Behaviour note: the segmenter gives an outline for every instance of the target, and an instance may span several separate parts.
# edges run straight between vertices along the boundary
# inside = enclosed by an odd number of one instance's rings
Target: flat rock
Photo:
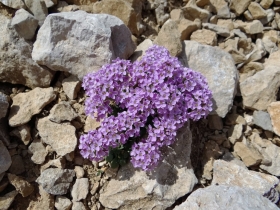
[[[56,94],[54,92],[52,87],[48,87],[50,88],[36,88],[26,93],[20,93],[16,95],[13,99],[13,102],[10,110],[9,119],[9,126],[14,127],[22,125],[30,121],[32,116],[39,113],[45,106],[51,102],[56,98]]]
[[[274,144],[270,143],[264,150],[264,152],[268,155],[272,162],[271,164],[267,165],[260,165],[260,168],[266,171],[271,174],[276,176],[280,176],[280,147],[279,147]]]
[[[73,210],[86,210],[86,208],[82,202],[73,202],[72,209]]]
[[[26,197],[30,195],[34,190],[34,187],[28,182],[22,178],[13,174],[8,174],[8,177],[9,181],[16,189],[22,196],[22,197]]]
[[[63,196],[56,196],[55,203],[55,208],[58,210],[70,210],[72,205],[72,203],[67,197]]]
[[[268,107],[268,109],[267,109],[270,116],[272,125],[273,126],[273,130],[279,137],[280,135],[280,102],[272,102]]]
[[[230,36],[230,30],[229,32],[228,28],[219,26],[215,24],[208,23],[204,23],[202,24],[203,28],[208,29],[215,32],[216,33],[221,36],[226,37]]]
[[[269,9],[269,8],[273,2],[273,0],[262,0],[260,3],[261,6],[265,9]]]
[[[213,94],[213,110],[212,114],[216,114],[223,118],[228,112],[231,109],[236,90],[236,86],[238,81],[238,76],[236,68],[233,60],[230,54],[227,53],[220,49],[209,46],[203,45],[193,41],[184,41],[184,46],[183,53],[181,56],[181,61],[187,65],[190,68],[201,73],[206,77],[209,87]]]
[[[25,4],[30,11],[32,12],[34,16],[39,22],[38,22],[41,27],[48,14],[48,10],[46,4],[44,0],[24,0]]]
[[[52,14],[48,15],[44,23],[38,32],[36,41],[32,53],[32,57],[38,64],[46,66],[55,71],[66,71],[82,80],[83,76],[90,72],[98,70],[101,66],[108,63],[112,60],[118,57],[124,59],[126,59],[134,52],[135,46],[131,38],[131,33],[121,20],[113,16],[105,14],[89,14],[83,11],[79,11],[75,12],[65,12]]]
[[[55,105],[54,106],[50,111],[50,115],[48,116],[49,120],[53,122],[60,123],[66,121],[71,121],[77,117],[78,117],[78,115],[74,110],[68,102],[63,101]]]
[[[134,61],[138,60],[142,59],[141,58],[144,54],[147,49],[153,45],[153,43],[150,39],[146,39],[138,45],[135,51],[131,56],[129,59],[134,62]]]
[[[58,155],[63,156],[75,150],[77,143],[77,139],[75,133],[76,130],[75,127],[67,123],[57,124],[59,123],[52,122],[47,118],[49,117],[44,117],[46,118],[39,119],[36,126],[43,142],[50,145]]]
[[[16,196],[19,193],[15,190],[13,191],[12,191],[6,194],[2,197],[0,197],[0,204],[1,210],[8,210],[10,206],[14,200]]]
[[[14,28],[10,24],[11,20],[4,15],[0,14],[0,82],[8,82],[14,84],[21,84],[27,86],[31,88],[40,87],[48,87],[53,77],[53,72],[52,72],[44,67],[38,65],[31,57],[31,53],[33,46],[33,42],[27,42],[24,38],[20,37]]]
[[[237,16],[241,15],[248,7],[251,2],[251,0],[234,0],[236,1],[231,1],[230,4],[230,9],[234,11]]]
[[[213,46],[216,46],[217,44],[217,37],[216,33],[210,30],[204,29],[200,30],[197,30],[192,33],[190,37],[190,40],[198,42],[201,44]]]
[[[33,154],[31,158],[32,161],[36,164],[40,164],[44,163],[46,157],[48,153],[45,147],[40,140],[36,140],[37,139],[33,140],[33,141],[28,148],[29,151]]]
[[[25,172],[25,165],[21,156],[17,154],[15,155],[13,155],[12,158],[12,163],[8,171],[13,174],[19,175],[20,174],[24,172]]]
[[[0,170],[0,174],[8,170],[12,163],[11,157],[9,153],[9,152],[6,147],[0,139],[0,166],[1,164]]]
[[[189,196],[185,202],[180,205],[175,207],[174,210],[184,210],[188,209],[195,210],[218,210],[216,209],[222,210],[247,209],[270,210],[276,210],[279,208],[268,199],[264,197],[258,192],[249,188],[243,188],[235,186],[228,186],[222,185],[218,186],[212,185],[205,188],[198,189]]]
[[[40,196],[37,201],[32,201],[30,202],[28,207],[27,210],[34,210],[43,209],[54,210],[54,196],[47,193],[40,185],[39,187],[39,192]]]
[[[243,125],[241,124],[235,124],[237,125],[232,125],[229,130],[228,133],[228,138],[231,143],[234,144],[241,138],[243,129]]]
[[[7,113],[9,106],[8,96],[1,92],[0,93],[0,119],[5,117],[7,114]]]
[[[260,193],[265,197],[266,197],[274,203],[278,202],[279,197],[279,193],[276,188],[279,183],[277,177],[249,170],[234,163],[223,161],[225,160],[215,160],[213,170],[213,179],[211,185],[222,185],[237,186],[252,189]]]
[[[250,12],[254,19],[259,19],[263,18],[267,16],[266,11],[262,8],[260,4],[256,2],[251,2],[248,8],[249,12]]]
[[[21,0],[0,0],[1,3],[11,8],[15,9],[19,9],[25,7],[24,2]]]
[[[188,19],[193,21],[194,20],[197,18],[198,18],[203,22],[208,22],[209,19],[211,15],[210,15],[209,11],[206,10],[201,8],[196,5],[196,1],[194,0],[190,0],[182,9],[184,13],[184,16]]]
[[[76,99],[77,95],[80,90],[81,86],[81,81],[79,81],[77,77],[73,75],[70,76],[66,78],[62,81],[63,90],[69,99],[73,100]]]
[[[88,178],[78,178],[80,179],[76,179],[75,184],[74,183],[73,187],[71,191],[71,195],[73,199],[73,201],[79,201],[86,198],[89,190],[89,182]]]
[[[74,170],[66,169],[65,170],[57,168],[51,168],[44,170],[41,174],[37,179],[36,182],[42,186],[45,191],[51,194],[56,195],[61,195],[66,194],[72,182],[75,175],[75,174]]]
[[[185,40],[189,40],[192,33],[201,27],[199,25],[197,22],[188,20],[184,18],[182,19],[178,22],[178,29],[181,34],[181,37],[180,37],[182,41]]]
[[[190,130],[187,126],[178,131],[178,140],[171,147],[166,149],[163,153],[165,158],[154,171],[149,174],[143,171],[134,169],[131,163],[120,168],[115,179],[111,179],[104,191],[100,192],[100,196],[99,200],[103,206],[108,208],[128,210],[135,209],[165,209],[173,204],[177,199],[190,192],[191,192],[194,186],[197,182],[197,180],[192,169],[190,160],[191,144],[192,139]]]
[[[267,112],[263,111],[254,111],[253,114],[253,123],[258,126],[265,130],[267,130],[273,132],[272,122],[270,116],[271,115]]]

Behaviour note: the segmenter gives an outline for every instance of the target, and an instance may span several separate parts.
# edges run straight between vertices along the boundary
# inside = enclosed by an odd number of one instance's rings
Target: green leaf
[[[114,158],[112,154],[111,153],[104,159],[108,162],[111,162],[113,159]]]

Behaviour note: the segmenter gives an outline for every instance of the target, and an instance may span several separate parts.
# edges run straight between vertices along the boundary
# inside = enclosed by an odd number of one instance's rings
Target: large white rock
[[[190,68],[203,74],[206,78],[210,88],[213,94],[213,114],[217,114],[221,117],[225,117],[225,116],[231,108],[236,91],[236,88],[238,80],[238,74],[236,69],[235,64],[230,54],[218,48],[210,46],[200,44],[194,41],[184,41],[183,52],[180,57],[182,62]]]
[[[99,200],[103,206],[109,208],[126,210],[137,209],[165,209],[170,206],[179,198],[192,191],[193,188],[197,181],[192,168],[190,158],[192,138],[191,133],[188,127],[183,127],[177,134],[178,139],[174,145],[164,151],[164,159],[154,171],[150,173],[147,173],[143,171],[134,169],[132,165],[130,164],[120,168],[116,178],[111,180],[102,193],[101,191]]]
[[[113,16],[105,14],[89,14],[83,11],[78,11],[74,12],[66,12],[51,14],[47,17],[44,23],[38,32],[37,38],[32,53],[33,60],[42,65],[45,65],[51,69],[57,71],[66,71],[76,76],[81,80],[85,74],[97,70],[103,65],[118,57],[125,59],[129,57],[136,48],[131,38],[131,33],[121,20]]]

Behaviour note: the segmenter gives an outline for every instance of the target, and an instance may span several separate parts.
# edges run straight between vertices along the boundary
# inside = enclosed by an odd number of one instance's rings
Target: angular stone
[[[134,52],[130,57],[129,59],[133,62],[137,60],[140,60],[144,54],[147,49],[153,45],[153,42],[149,39],[145,39],[144,41],[139,44]]]
[[[81,80],[87,73],[98,70],[101,66],[108,63],[112,60],[118,57],[124,59],[128,58],[133,53],[135,46],[131,38],[131,33],[121,20],[113,16],[105,14],[89,14],[83,11],[79,11],[75,12],[49,14],[44,23],[38,32],[37,38],[32,53],[32,57],[38,64],[45,65],[54,71],[66,71],[76,76]]]
[[[280,57],[280,50],[277,51],[272,53],[271,53],[268,59],[267,58],[264,64],[265,67],[268,67],[273,66],[275,68],[279,68],[280,64],[279,55]]]
[[[19,9],[15,14],[15,15],[12,20],[11,24],[15,29],[19,35],[25,39],[29,40],[33,38],[35,34],[35,32],[38,26],[38,20],[33,17],[30,13],[23,9]]]
[[[250,62],[246,64],[239,70],[242,73],[247,73],[251,71],[256,71],[256,72],[260,71],[264,69],[264,65],[262,63],[256,62]]]
[[[82,178],[83,178],[84,174],[85,173],[83,168],[80,166],[75,166],[74,170],[76,174],[77,179]]]
[[[267,109],[270,116],[272,125],[273,126],[273,130],[279,137],[280,135],[280,102],[276,101],[278,102],[272,102],[268,107],[268,109]]]
[[[233,114],[229,114],[226,116],[225,123],[227,125],[231,125],[240,124],[245,125],[247,124],[246,120],[242,116],[238,114],[232,113]]]
[[[58,0],[44,0],[47,8],[49,8],[55,5],[57,5],[58,1],[57,3]]]
[[[23,124],[25,125],[19,126],[13,129],[10,133],[10,135],[16,137],[22,141],[25,145],[28,145],[30,143],[31,137],[30,130],[30,126],[27,124]]]
[[[24,2],[21,0],[0,0],[1,3],[11,8],[16,9],[20,9],[25,7]]]
[[[269,9],[269,8],[273,2],[273,0],[262,0],[260,3],[261,6],[265,9]]]
[[[276,176],[280,176],[280,147],[279,147],[274,144],[270,142],[269,142],[264,151],[269,157],[271,159],[272,163],[268,165],[263,165],[265,164],[260,165],[260,168],[266,171],[271,174]]]
[[[48,10],[46,4],[44,0],[25,0],[25,4],[29,10],[33,13],[34,17],[40,22],[38,22],[41,27],[48,14]]]
[[[70,76],[66,78],[62,81],[63,90],[66,94],[68,98],[72,100],[76,99],[77,95],[80,90],[81,86],[81,81],[77,80],[79,79],[73,75]]]
[[[254,19],[260,19],[266,17],[266,15],[267,15],[265,11],[260,5],[261,4],[259,4],[255,2],[251,2],[248,8],[248,9],[252,15]]]
[[[32,154],[31,160],[36,164],[40,164],[44,163],[45,159],[45,157],[46,157],[48,153],[45,147],[40,140],[33,140],[33,141],[28,148],[28,149],[33,155]]]
[[[34,189],[34,187],[28,182],[22,178],[13,174],[8,174],[8,177],[9,181],[16,189],[22,196],[22,197],[26,197],[33,193]]]
[[[65,170],[56,168],[51,168],[44,170],[41,174],[37,179],[36,182],[42,186],[45,191],[51,194],[56,195],[61,195],[66,194],[72,182],[75,175],[75,174],[74,170],[66,169]]]
[[[170,13],[170,18],[175,21],[180,22],[180,20],[185,19],[183,13],[184,12],[180,9],[173,9]]]
[[[181,35],[178,29],[177,23],[174,21],[170,19],[171,20],[166,21],[162,27],[158,34],[158,37],[155,39],[154,44],[160,45],[163,46],[168,49],[171,55],[173,56],[177,56],[182,50],[182,46],[180,36],[181,38]]]
[[[270,116],[267,112],[261,111],[254,111],[253,116],[253,123],[258,126],[265,130],[267,130],[273,132],[273,129],[271,120]]]
[[[218,45],[217,44],[217,37],[216,33],[210,30],[204,29],[200,30],[197,30],[193,32],[190,38],[190,40],[198,42],[201,44],[209,45],[214,46]]]
[[[31,57],[31,53],[33,46],[33,42],[27,42],[17,34],[16,30],[12,27],[10,25],[11,20],[4,15],[0,14],[0,82],[8,82],[14,84],[21,84],[27,86],[31,88],[40,87],[47,87],[49,86],[53,76],[52,72],[44,67],[39,66],[37,63],[33,61]]]
[[[222,185],[237,186],[252,189],[260,193],[265,197],[266,197],[274,203],[278,201],[279,197],[279,193],[276,187],[279,183],[279,180],[274,176],[269,175],[249,170],[234,163],[228,162],[221,160],[215,160],[213,170],[213,179],[211,185]]]
[[[188,19],[193,21],[197,18],[201,20],[203,22],[208,22],[209,19],[211,15],[210,14],[207,10],[199,8],[196,4],[196,1],[194,0],[190,0],[182,9],[184,13],[184,16]]]
[[[249,22],[244,22],[240,20],[237,20],[236,23],[237,27],[240,28],[240,29],[248,34],[255,34],[262,33],[263,31],[263,27],[262,23],[258,20],[254,20]]]
[[[9,126],[14,127],[22,125],[30,121],[32,116],[39,113],[46,105],[53,101],[56,97],[52,87],[48,87],[50,88],[36,88],[28,92],[24,93],[20,93],[13,97],[13,102],[10,110],[9,119]]]
[[[215,24],[208,23],[204,23],[202,24],[203,28],[208,29],[215,32],[216,33],[221,36],[226,37],[230,36],[230,32],[227,28],[219,26]]]
[[[263,37],[262,39],[265,49],[267,52],[268,53],[270,54],[279,50],[279,49],[276,44],[267,37]]]
[[[71,121],[77,117],[78,117],[78,115],[74,110],[68,102],[63,101],[59,103],[53,106],[54,107],[50,110],[50,114],[48,117],[49,120],[53,122],[60,123],[66,121]]]
[[[228,138],[231,143],[234,144],[242,137],[243,125],[241,124],[237,124],[232,126],[231,126],[228,132]]]
[[[45,143],[50,145],[58,155],[63,156],[75,150],[77,143],[77,139],[75,133],[76,130],[75,127],[69,124],[65,123],[59,124],[52,122],[47,118],[49,117],[44,117],[46,118],[39,119],[36,126],[42,139]]]
[[[178,139],[171,147],[166,149],[163,153],[164,160],[159,165],[151,175],[143,171],[134,169],[131,163],[120,168],[116,178],[112,179],[105,188],[103,193],[101,191],[99,200],[103,206],[109,208],[120,209],[164,209],[170,206],[180,197],[192,191],[193,187],[197,181],[190,164],[191,133],[188,127],[183,127],[177,134]]]
[[[73,210],[87,210],[83,203],[81,202],[73,202],[72,209]]]
[[[237,16],[241,15],[248,7],[251,2],[251,0],[233,0],[235,1],[231,1],[230,4],[230,9],[234,11]]]
[[[30,202],[28,207],[27,210],[34,210],[43,209],[54,210],[54,196],[49,194],[40,186],[39,187],[39,192],[40,196],[38,200],[36,201],[32,201]]]
[[[0,174],[8,170],[12,163],[11,157],[9,153],[9,152],[6,147],[0,139],[0,166],[1,164],[0,170]]]
[[[45,164],[41,166],[40,170],[41,172],[45,170],[50,167],[54,167],[62,169],[64,169],[66,165],[66,161],[64,157],[61,157],[56,159],[50,160]]]
[[[184,41],[185,46],[182,53],[181,58],[182,63],[187,64],[189,68],[193,69],[201,73],[206,77],[209,87],[213,94],[213,109],[212,114],[216,114],[223,118],[231,108],[235,94],[238,77],[236,68],[233,60],[229,54],[220,49],[209,46],[203,45],[193,41]]]
[[[166,13],[166,9],[168,8],[168,4],[167,0],[159,0],[154,2],[157,2],[157,5],[155,9],[155,13],[157,22],[157,25],[158,23],[161,27],[169,18],[170,17],[168,13]]]
[[[6,194],[2,197],[0,197],[0,204],[1,210],[8,210],[10,206],[14,200],[16,196],[19,193],[15,190],[13,191],[12,191]]]
[[[76,181],[71,191],[71,195],[73,199],[71,200],[75,201],[79,201],[86,198],[88,193],[89,187],[89,183],[88,178],[79,178],[81,179],[76,179]]]
[[[56,196],[55,203],[55,208],[58,210],[70,210],[72,205],[72,203],[67,197],[61,196]]]

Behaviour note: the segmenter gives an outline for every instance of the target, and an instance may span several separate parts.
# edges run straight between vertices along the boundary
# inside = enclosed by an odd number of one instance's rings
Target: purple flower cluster
[[[83,157],[92,160],[99,161],[108,155],[110,148],[115,148],[121,144],[125,144],[129,138],[141,137],[139,141],[134,143],[130,153],[131,161],[134,166],[145,170],[149,170],[155,167],[161,158],[160,148],[170,145],[175,142],[176,131],[184,125],[189,119],[196,120],[206,116],[212,109],[211,92],[205,79],[201,74],[183,66],[175,57],[170,56],[168,50],[163,47],[154,45],[148,49],[140,61],[131,62],[126,60],[116,59],[111,64],[105,65],[96,73],[91,73],[85,76],[83,82],[83,86],[88,97],[85,103],[85,110],[86,114],[92,117],[96,117],[98,121],[102,121],[99,129],[87,133],[81,136],[79,148]],[[139,130],[145,128],[146,134],[142,137]],[[114,107],[118,107],[118,111],[115,115]]]

